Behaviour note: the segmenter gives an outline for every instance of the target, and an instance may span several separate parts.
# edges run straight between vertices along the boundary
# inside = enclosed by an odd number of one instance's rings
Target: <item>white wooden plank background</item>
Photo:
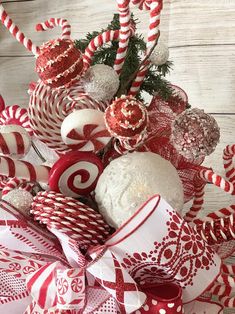
[[[206,164],[211,166],[219,172],[223,173],[221,154],[225,145],[234,142],[235,119],[235,0],[165,0],[161,24],[161,30],[162,36],[170,47],[170,58],[174,63],[174,69],[169,77],[171,81],[185,89],[188,94],[192,106],[203,108],[208,112],[213,113],[221,128],[221,140],[214,154],[207,158]],[[41,22],[50,17],[63,17],[68,19],[72,26],[72,38],[80,38],[89,31],[98,30],[108,24],[116,10],[115,0],[58,0],[54,1],[42,0],[9,0],[3,2],[6,9],[10,14],[14,21],[36,44],[40,45],[43,41],[53,38],[60,33],[60,29],[39,33],[35,33],[35,24]],[[0,24],[0,92],[6,100],[8,105],[16,103],[26,107],[28,102],[27,87],[30,81],[37,79],[34,70],[34,57],[23,47],[14,40]],[[219,208],[234,201],[234,197],[230,197],[212,187],[208,187],[205,209]],[[148,14],[133,8],[134,14],[142,20],[137,29],[146,36],[148,21]]]

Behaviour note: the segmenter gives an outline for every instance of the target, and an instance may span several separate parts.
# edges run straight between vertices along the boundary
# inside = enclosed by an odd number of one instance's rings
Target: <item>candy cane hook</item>
[[[39,54],[39,47],[32,43],[31,39],[29,39],[25,36],[23,32],[21,32],[19,28],[13,22],[7,13],[2,5],[0,3],[0,15],[2,24],[4,25],[16,40],[20,43],[25,46],[25,48],[31,52],[36,56]]]
[[[40,23],[36,25],[36,30],[39,31],[45,31],[49,29],[53,29],[54,27],[59,26],[62,28],[62,33],[61,38],[64,39],[70,39],[71,33],[71,26],[66,19],[56,18],[50,18],[50,19],[44,22],[45,23]]]

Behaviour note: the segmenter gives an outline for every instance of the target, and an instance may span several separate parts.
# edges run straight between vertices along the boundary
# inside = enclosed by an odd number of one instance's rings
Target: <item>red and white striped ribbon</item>
[[[50,18],[50,19],[46,21],[43,23],[38,23],[36,26],[36,30],[39,31],[45,31],[49,29],[53,29],[54,27],[59,26],[62,28],[62,33],[61,38],[64,39],[70,39],[71,33],[71,26],[66,19],[58,18]]]
[[[46,166],[36,166],[28,162],[20,160],[14,160],[8,157],[0,157],[0,173],[1,175],[5,175],[12,178],[15,177],[22,178],[33,182],[48,183],[49,174],[50,168]]]
[[[35,184],[33,183],[31,183],[24,179],[20,179],[15,177],[16,178],[10,178],[5,185],[2,191],[2,195],[6,195],[7,194],[11,191],[18,188],[24,190],[31,192]]]
[[[146,53],[148,53],[154,45],[158,39],[159,35],[159,29],[158,29],[160,22],[160,15],[162,8],[163,5],[162,0],[152,0],[146,3],[151,6],[149,6],[150,10],[150,19],[148,36],[147,43],[147,49]],[[134,81],[133,82],[129,92],[129,95],[136,96],[139,90],[141,85],[143,82],[148,70],[150,64],[150,60],[146,60],[143,66],[139,71]]]
[[[233,158],[235,155],[235,144],[231,145],[227,145],[223,152],[223,159],[225,172],[227,177],[229,181],[235,184],[235,168],[233,162]]]
[[[10,132],[8,133],[0,133],[0,154],[12,156],[17,157],[22,157],[27,154],[30,148],[31,144],[31,140],[28,134],[22,134],[18,132]]]
[[[222,272],[229,275],[235,276],[235,264],[227,264],[223,263],[222,266]]]
[[[119,12],[120,29],[119,44],[114,65],[114,69],[119,75],[120,73],[124,63],[128,48],[129,39],[131,35],[130,24],[131,26],[131,19],[130,10],[129,6],[130,0],[117,0]]]
[[[109,31],[104,32],[93,39],[90,42],[88,46],[85,51],[84,56],[83,54],[84,68],[85,70],[88,69],[92,62],[92,59],[96,50],[100,47],[109,42],[114,40],[118,40],[120,36],[120,31],[118,30],[107,30]]]
[[[18,27],[19,26],[16,26],[8,15],[3,6],[0,3],[0,15],[2,23],[8,30],[18,42],[25,46],[25,48],[32,52],[36,57],[39,53],[39,47],[32,43],[31,39],[29,39],[25,36],[23,32],[22,33]]]
[[[229,308],[233,308],[234,310],[235,306],[235,297],[230,297],[224,296],[226,297],[220,298],[220,301],[224,307]]]
[[[150,10],[150,7],[152,0],[132,0],[133,4],[137,6],[139,6],[137,7],[141,10],[145,9],[143,10]]]

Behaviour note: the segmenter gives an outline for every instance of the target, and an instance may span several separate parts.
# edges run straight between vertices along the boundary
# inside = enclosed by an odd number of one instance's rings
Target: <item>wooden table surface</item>
[[[204,108],[206,112],[213,113],[221,129],[221,140],[215,152],[206,160],[206,164],[212,167],[218,172],[223,174],[222,151],[226,144],[231,144],[235,141],[234,137],[235,125],[235,0],[165,0],[161,23],[161,29],[162,37],[169,46],[170,50],[170,58],[174,63],[174,69],[169,77],[173,83],[183,88],[188,93],[190,104],[194,107]],[[83,37],[88,31],[97,30],[107,25],[116,11],[116,0],[57,0],[53,1],[43,0],[25,0],[12,1],[8,0],[2,2],[14,21],[34,43],[39,45],[44,41],[59,35],[62,30],[58,29],[41,33],[35,32],[35,24],[43,21],[50,17],[60,17],[67,18],[72,26],[72,38],[77,39]],[[28,103],[27,87],[30,81],[35,80],[37,76],[34,72],[35,59],[28,51],[11,37],[4,27],[0,25],[0,91],[9,106],[16,103],[26,107]],[[214,210],[232,203],[235,199],[215,188],[210,185],[207,189],[205,210]],[[142,20],[138,27],[138,31],[146,35],[148,24],[148,13],[140,11],[133,7],[133,13]]]

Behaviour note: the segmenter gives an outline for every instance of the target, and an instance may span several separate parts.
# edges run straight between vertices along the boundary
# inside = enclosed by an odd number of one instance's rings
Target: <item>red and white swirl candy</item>
[[[58,90],[49,88],[41,80],[32,92],[30,96],[29,108],[28,111],[31,125],[36,137],[50,148],[55,150],[60,153],[64,153],[71,150],[63,141],[61,137],[61,125],[66,116],[75,110],[87,108],[90,108],[104,111],[108,104],[104,102],[99,103],[94,100],[85,93],[83,87],[77,84],[66,90],[62,89]]]
[[[61,135],[63,140],[66,145],[74,150],[84,151],[89,152],[97,152],[104,148],[110,140],[111,136],[107,129],[105,125],[104,118],[104,113],[97,110],[91,109],[82,109],[73,112],[65,118],[61,126]]]
[[[82,195],[87,195],[95,189],[98,179],[103,170],[103,165],[100,159],[93,153],[79,152],[73,151],[75,152],[70,152],[62,156],[53,166],[50,171],[49,184],[51,190],[62,193],[66,196],[75,197],[75,198]]]
[[[27,109],[21,107],[17,105],[13,105],[5,108],[0,114],[0,126],[5,125],[16,125],[20,126],[29,133],[30,137],[31,136],[33,135],[33,131],[30,125],[29,117],[28,114]]]
[[[34,219],[44,224],[46,224],[48,229],[54,228],[60,230],[60,232],[70,235],[74,239],[78,241],[78,245],[88,247],[91,245],[103,244],[109,233],[110,228],[99,213],[86,205],[70,197],[65,197],[64,195],[52,191],[48,192],[39,192],[36,197],[35,196],[31,208],[31,212],[34,216]]]

